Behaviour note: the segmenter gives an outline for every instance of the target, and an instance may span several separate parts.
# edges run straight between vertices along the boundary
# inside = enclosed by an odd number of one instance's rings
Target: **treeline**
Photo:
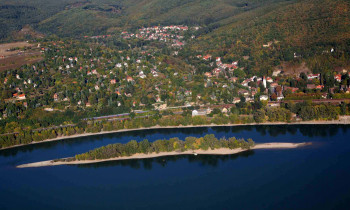
[[[71,126],[57,127],[38,130],[28,130],[15,132],[11,134],[6,134],[0,135],[0,148],[23,144],[28,144],[32,142],[38,142],[59,137],[88,133],[96,133],[108,131],[115,131],[123,129],[128,129],[147,128],[155,126],[160,126],[164,127],[168,126],[209,125],[241,124],[271,122],[292,122],[299,118],[305,121],[310,120],[334,120],[339,118],[339,115],[345,115],[349,114],[349,104],[343,103],[338,106],[327,104],[313,104],[309,101],[301,103],[292,104],[292,102],[281,104],[281,107],[258,107],[250,114],[246,115],[237,109],[237,107],[233,107],[226,113],[222,113],[219,109],[215,109],[207,116],[192,116],[191,111],[185,109],[181,116],[170,113],[156,114],[151,116],[139,117],[134,116],[129,119],[121,120],[114,119],[98,121],[86,121],[82,120],[78,123]]]
[[[86,133],[96,133],[106,131],[115,131],[123,129],[132,129],[152,127],[157,125],[164,126],[208,125],[213,124],[221,125],[231,123],[240,124],[251,123],[255,122],[251,116],[240,116],[236,114],[231,114],[227,116],[221,113],[213,117],[199,116],[192,117],[191,115],[181,116],[183,115],[165,116],[157,115],[144,118],[136,118],[128,120],[100,121],[81,121],[81,122],[69,127],[56,128],[30,131],[31,130],[15,132],[17,133],[0,135],[0,148],[8,147],[23,144],[28,144],[34,142],[38,142],[59,137],[76,135]]]
[[[350,94],[348,93],[336,93],[333,95],[333,99],[350,99]]]
[[[118,143],[116,144],[112,144],[98,148],[82,154],[76,155],[75,158],[69,159],[65,159],[66,161],[77,160],[87,160],[104,159],[108,159],[112,158],[119,157],[131,156],[138,153],[148,154],[153,153],[166,152],[170,152],[174,151],[178,152],[182,152],[190,150],[197,150],[199,149],[204,150],[224,148],[234,149],[236,148],[249,149],[255,145],[254,141],[251,138],[246,141],[243,139],[236,139],[234,136],[228,139],[224,138],[218,139],[212,134],[202,137],[198,138],[194,137],[188,137],[183,141],[178,138],[172,138],[168,140],[157,140],[153,142],[150,142],[146,139],[140,142],[133,140],[125,144]]]
[[[260,123],[267,121],[272,122],[291,122],[292,118],[292,113],[291,111],[284,108],[279,108],[273,107],[275,108],[269,108],[265,110],[263,109],[257,110],[254,114],[254,118],[255,122]]]
[[[287,94],[285,98],[283,99],[286,100],[305,100],[318,99],[322,99],[322,94],[320,93],[304,93],[300,92],[302,93],[295,93]]]
[[[309,105],[301,107],[299,111],[298,112],[299,116],[304,120],[334,120],[339,118],[339,114],[337,110],[334,106],[325,104],[321,104],[319,105],[311,106]]]
[[[290,103],[286,103],[281,105],[281,107],[273,107],[260,109],[254,112],[253,117],[254,115],[254,121],[258,123],[267,122],[292,122],[295,118],[292,116],[298,117],[305,121],[316,120],[335,120],[339,118],[339,115],[344,115],[348,114],[349,106],[343,102],[340,106],[336,106],[329,104],[313,104],[310,102],[304,102],[302,103],[296,103],[298,104]]]

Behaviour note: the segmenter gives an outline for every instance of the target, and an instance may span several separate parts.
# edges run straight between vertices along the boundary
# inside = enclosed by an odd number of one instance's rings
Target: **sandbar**
[[[131,156],[118,157],[114,158],[106,159],[84,160],[78,160],[66,162],[64,161],[58,161],[50,160],[25,164],[23,164],[16,167],[18,168],[41,167],[48,166],[69,165],[88,164],[101,162],[122,160],[135,159],[143,159],[160,157],[164,156],[185,155],[228,155],[240,153],[250,149],[245,149],[239,148],[235,149],[223,148],[218,149],[210,150],[190,150],[182,152],[175,151],[169,152],[150,153],[148,154],[138,153]],[[309,145],[313,144],[311,142],[305,143],[281,143],[276,142],[272,143],[265,143],[257,144],[249,150],[262,149],[291,149]]]

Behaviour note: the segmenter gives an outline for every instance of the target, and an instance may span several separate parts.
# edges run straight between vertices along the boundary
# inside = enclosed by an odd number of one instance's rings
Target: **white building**
[[[192,112],[192,116],[198,116],[198,111],[197,110],[193,110]]]
[[[202,116],[207,114],[207,110],[202,111],[198,110],[193,110],[192,113],[192,117],[197,116]]]
[[[268,96],[266,95],[261,95],[260,97],[260,101],[267,101],[268,100]]]

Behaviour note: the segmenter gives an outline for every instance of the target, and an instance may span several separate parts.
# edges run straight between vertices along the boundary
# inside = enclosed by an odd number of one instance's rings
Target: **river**
[[[347,209],[350,205],[350,125],[259,125],[251,126],[200,128],[166,129],[128,132],[85,137],[25,146],[0,151],[0,209],[150,209],[299,209]],[[19,169],[14,166],[26,163],[72,156],[98,147],[117,142],[124,143],[134,139],[138,141],[147,139],[151,141],[176,137],[183,139],[188,136],[200,137],[208,134],[214,134],[218,137],[252,138],[256,143],[275,142],[313,142],[313,145],[301,148],[284,150],[259,150],[246,152],[236,155],[212,156],[200,155],[196,156],[190,155],[157,158],[144,160],[126,160],[75,166],[61,166]]]

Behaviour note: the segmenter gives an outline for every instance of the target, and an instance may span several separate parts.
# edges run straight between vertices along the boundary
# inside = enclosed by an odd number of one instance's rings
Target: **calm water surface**
[[[198,128],[153,130],[111,134],[52,142],[0,151],[0,209],[150,209],[350,209],[350,125],[290,125],[288,126],[255,126]],[[165,157],[143,160],[128,160],[76,166],[63,166],[17,169],[15,165],[70,156],[112,143],[125,143],[133,139],[138,140],[147,139],[151,141],[176,137],[183,139],[188,136],[202,136],[206,134],[215,134],[218,138],[223,137],[252,138],[256,143],[271,142],[314,142],[312,146],[287,150],[257,150],[234,155],[217,156],[193,155],[170,157]]]

